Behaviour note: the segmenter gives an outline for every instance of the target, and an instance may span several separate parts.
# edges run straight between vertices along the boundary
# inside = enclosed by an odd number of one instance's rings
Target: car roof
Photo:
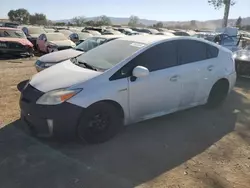
[[[92,38],[103,38],[107,39],[120,38],[126,36],[124,35],[101,35],[97,36],[90,37]]]
[[[63,35],[64,37],[64,34],[59,32],[49,32],[47,33],[42,33],[45,35]]]
[[[178,37],[176,36],[172,36],[156,35],[134,35],[130,36],[126,36],[118,39],[119,40],[123,40],[137,42],[147,44],[155,43],[155,42],[168,39]]]

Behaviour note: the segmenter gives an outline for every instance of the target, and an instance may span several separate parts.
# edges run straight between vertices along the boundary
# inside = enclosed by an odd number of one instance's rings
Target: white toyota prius
[[[225,48],[205,40],[188,37],[156,36],[144,36],[137,35],[120,38],[102,45],[79,56],[58,64],[35,75],[23,88],[20,100],[21,116],[31,130],[39,136],[72,136],[91,143],[98,143],[106,141],[114,136],[122,126],[164,115],[199,105],[205,105],[212,107],[219,105],[233,88],[236,80],[235,63],[231,52]]]

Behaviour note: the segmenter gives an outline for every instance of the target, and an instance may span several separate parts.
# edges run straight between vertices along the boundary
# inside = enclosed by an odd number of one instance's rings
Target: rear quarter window
[[[215,58],[218,56],[219,50],[218,48],[209,44],[203,42],[192,40],[183,40],[179,42],[179,48],[178,46],[179,55],[178,53],[179,59],[179,64],[186,64],[213,58]]]
[[[182,40],[180,41],[179,42],[178,50],[179,52],[179,63],[183,65],[184,64],[186,64],[194,62],[201,61],[207,59],[207,54],[206,45],[205,43],[193,40]]]
[[[218,56],[219,50],[217,47],[207,44],[206,46],[207,50],[207,59],[214,58],[216,58]]]

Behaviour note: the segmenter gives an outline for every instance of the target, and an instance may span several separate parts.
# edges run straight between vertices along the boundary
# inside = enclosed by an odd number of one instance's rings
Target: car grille
[[[63,50],[73,48],[70,46],[60,46],[59,45],[58,50]]]
[[[16,42],[0,42],[2,44],[0,46],[3,48],[4,47],[8,49],[23,49],[26,47],[21,44]]]
[[[250,76],[250,61],[246,61],[236,60],[235,61],[236,70],[237,74],[241,75]]]
[[[25,89],[24,87],[24,91],[23,89],[21,96],[21,100],[28,103],[35,103],[43,94],[44,93],[40,91],[35,88],[29,84],[28,85]]]

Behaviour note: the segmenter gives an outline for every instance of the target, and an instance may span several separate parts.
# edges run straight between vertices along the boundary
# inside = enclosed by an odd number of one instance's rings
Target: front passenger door
[[[142,77],[135,80],[129,78],[129,96],[130,116],[132,121],[139,121],[167,114],[176,111],[179,105],[180,96],[181,90],[181,84],[179,81],[180,77],[179,72],[177,64],[177,47],[175,41],[169,41],[157,45],[148,49],[136,57],[127,64],[128,68],[130,65],[131,69],[130,70],[139,65],[143,66],[149,69],[150,73],[147,77]]]

